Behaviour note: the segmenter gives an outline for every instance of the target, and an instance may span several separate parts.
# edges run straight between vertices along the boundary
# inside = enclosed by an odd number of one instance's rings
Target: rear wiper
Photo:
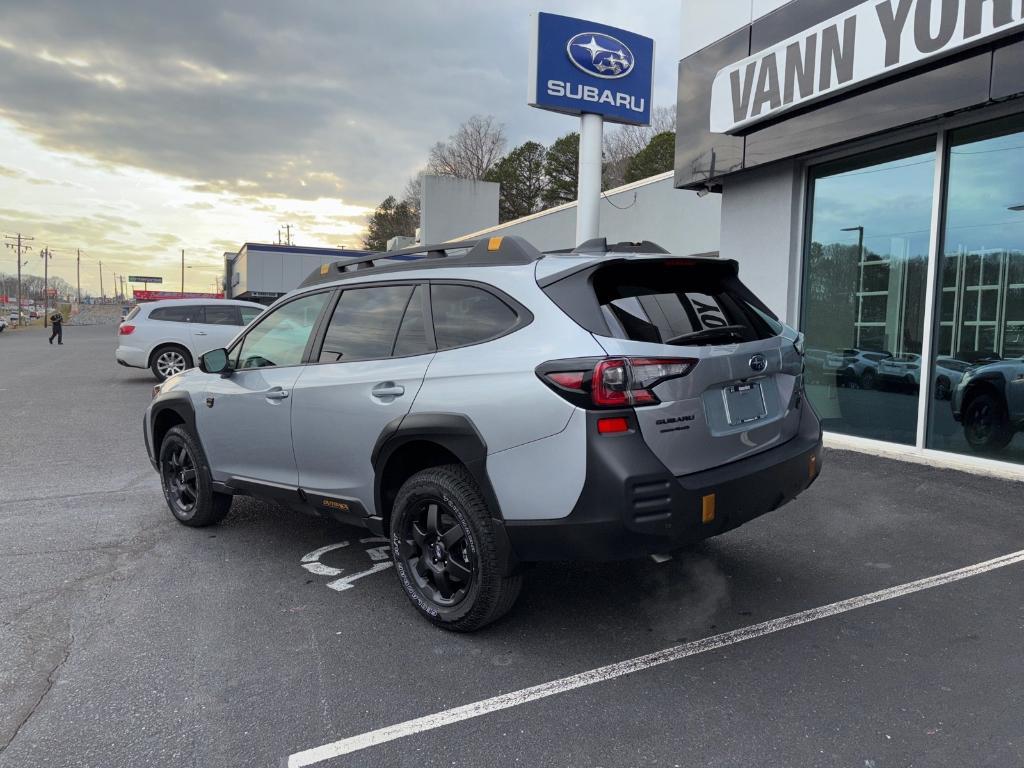
[[[663,342],[669,345],[679,345],[691,341],[704,341],[721,337],[724,338],[737,338],[742,340],[742,335],[738,332],[746,329],[744,325],[726,325],[715,328],[710,328],[699,331],[692,332],[673,337]]]

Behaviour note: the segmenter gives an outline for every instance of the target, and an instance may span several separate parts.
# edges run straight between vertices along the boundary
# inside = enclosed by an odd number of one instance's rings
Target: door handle
[[[271,389],[264,393],[265,398],[269,400],[282,400],[288,398],[290,393],[286,390],[277,388],[275,389]]]
[[[375,386],[370,393],[375,397],[381,398],[402,396],[406,389],[400,385],[396,385],[392,382],[385,382]]]
[[[208,334],[206,333],[207,332],[198,331],[194,332],[194,335],[199,336],[205,336]]]

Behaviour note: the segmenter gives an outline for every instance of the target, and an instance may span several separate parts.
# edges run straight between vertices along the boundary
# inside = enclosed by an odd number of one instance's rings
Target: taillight
[[[555,361],[544,364],[538,368],[538,375],[557,392],[581,407],[622,408],[657,404],[659,400],[652,390],[658,384],[666,380],[685,376],[691,372],[699,361],[688,358],[664,358],[622,357]]]
[[[134,332],[135,326],[130,324],[126,324],[122,323],[119,328],[119,335],[129,335]]]

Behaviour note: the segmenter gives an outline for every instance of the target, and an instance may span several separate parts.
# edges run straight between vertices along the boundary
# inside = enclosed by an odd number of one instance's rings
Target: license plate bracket
[[[755,382],[728,386],[722,390],[727,421],[732,426],[753,422],[765,417],[768,413],[761,383]]]

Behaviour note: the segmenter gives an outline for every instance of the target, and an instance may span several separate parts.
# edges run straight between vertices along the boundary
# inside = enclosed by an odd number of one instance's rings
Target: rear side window
[[[129,321],[138,315],[141,310],[141,307],[137,306],[132,308],[125,317],[125,322]]]
[[[436,284],[431,286],[431,305],[437,348],[441,350],[478,343],[503,335],[516,325],[517,315],[509,306],[491,293],[473,286]]]
[[[327,330],[319,358],[320,363],[347,362],[362,360],[386,358],[390,356],[394,347],[397,334],[413,290],[413,285],[398,285],[344,290],[339,300]]]
[[[148,317],[152,320],[175,322],[192,322],[201,309],[201,307],[195,306],[183,306],[181,307],[165,307],[157,308],[151,311]]]
[[[241,317],[237,307],[228,305],[229,306],[207,305],[205,308],[205,324],[230,325],[241,325]]]
[[[261,314],[263,310],[252,307],[243,307],[239,307],[242,325],[248,325],[250,322]]]
[[[732,343],[769,338],[781,333],[783,326],[758,306],[758,301],[734,275],[729,263],[686,260],[622,261],[599,267],[591,273],[571,276],[546,288],[548,295],[566,312],[589,330],[618,338],[662,344],[693,345]]]

